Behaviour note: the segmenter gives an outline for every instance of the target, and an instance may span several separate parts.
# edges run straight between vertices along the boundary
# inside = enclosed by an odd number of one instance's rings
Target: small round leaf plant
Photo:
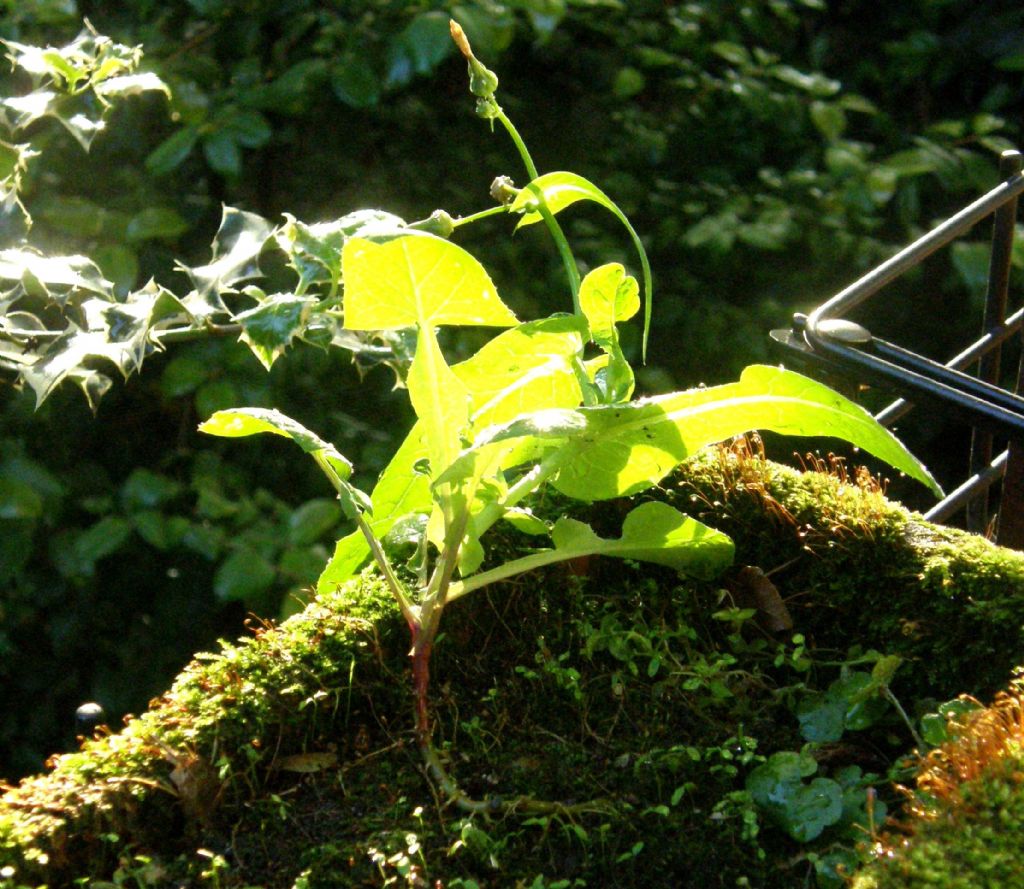
[[[738,382],[633,400],[634,374],[620,347],[618,326],[640,312],[642,287],[618,262],[598,266],[583,277],[556,216],[578,201],[591,201],[609,210],[624,224],[639,254],[643,281],[645,347],[650,326],[652,298],[650,270],[641,241],[618,206],[590,181],[569,172],[539,174],[521,137],[496,100],[497,77],[476,58],[460,26],[452,22],[452,37],[466,58],[478,116],[501,125],[514,141],[531,181],[520,190],[502,176],[492,189],[499,205],[459,219],[439,210],[423,222],[406,224],[387,213],[360,213],[344,231],[340,271],[344,327],[352,332],[414,330],[415,350],[404,381],[417,419],[369,495],[350,484],[352,465],[335,447],[277,411],[253,408],[219,411],[199,427],[203,432],[232,438],[266,432],[289,437],[314,459],[331,483],[356,530],[340,541],[318,584],[327,589],[354,576],[371,557],[393,593],[410,630],[417,741],[430,775],[453,801],[466,810],[551,810],[559,805],[525,798],[474,800],[461,791],[433,747],[428,691],[431,654],[446,606],[492,583],[557,562],[595,554],[655,563],[694,577],[712,578],[732,563],[734,545],[727,536],[659,501],[643,502],[625,516],[619,538],[600,537],[588,524],[567,516],[546,523],[530,511],[530,500],[546,485],[567,497],[588,502],[629,496],[648,489],[701,449],[746,431],[765,429],[789,435],[838,437],[860,447],[938,492],[938,486],[923,465],[860,407],[810,378],[772,366],[748,366]],[[499,296],[484,266],[451,239],[460,227],[495,214],[512,214],[521,226],[544,222],[565,264],[574,312],[521,323]],[[501,521],[548,541],[528,554],[484,570],[486,534]],[[444,326],[483,326],[503,329],[467,360],[449,365],[438,342],[437,329]],[[405,565],[395,562],[396,540],[415,553]]]

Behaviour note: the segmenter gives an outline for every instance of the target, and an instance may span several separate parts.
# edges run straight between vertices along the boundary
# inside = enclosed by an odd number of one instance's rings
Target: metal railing
[[[968,528],[981,533],[989,525],[989,488],[1001,478],[1002,486],[996,539],[1000,544],[1024,549],[1024,397],[1024,355],[1013,392],[999,386],[1002,346],[1023,327],[1024,308],[1006,317],[1012,248],[1019,197],[1024,191],[1021,152],[1005,151],[1000,158],[1000,184],[806,315],[795,315],[792,328],[770,332],[773,339],[799,351],[830,372],[897,391],[902,396],[875,416],[888,426],[907,413],[918,398],[938,403],[973,426],[968,479],[928,512],[926,518],[940,523],[966,507]],[[994,218],[982,336],[944,365],[872,334],[866,328],[842,317],[991,214]],[[1008,450],[993,458],[993,432],[1009,437]],[[977,376],[964,372],[978,362]]]

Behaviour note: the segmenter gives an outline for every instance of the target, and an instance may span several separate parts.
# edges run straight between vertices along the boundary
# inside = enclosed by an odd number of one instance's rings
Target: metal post
[[[983,334],[1005,322],[1012,247],[1017,210],[1017,198],[1013,197],[995,211],[989,274],[983,322]],[[992,432],[974,427],[970,454],[969,475],[973,476],[983,471],[992,461]],[[989,497],[987,487],[966,505],[966,527],[976,533],[984,533],[989,523]],[[982,381],[998,385],[1000,370],[1001,348],[995,348],[981,355],[978,376]],[[1022,172],[1022,154],[1014,149],[1002,153],[999,166],[1000,180],[1007,180]]]

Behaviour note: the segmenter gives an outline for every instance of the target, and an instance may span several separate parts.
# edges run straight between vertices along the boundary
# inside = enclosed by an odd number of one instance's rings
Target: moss
[[[847,650],[853,643],[906,657],[910,667],[901,672],[900,687],[908,697],[947,699],[967,690],[987,697],[1003,686],[1024,652],[1024,556],[962,531],[933,525],[882,497],[878,485],[866,476],[848,476],[840,464],[829,473],[801,472],[767,461],[754,452],[727,450],[702,454],[689,463],[670,496],[704,520],[731,535],[737,545],[737,562],[778,570],[771,576],[791,609],[797,627],[820,649]]]
[[[919,766],[917,796],[913,797],[909,816],[898,835],[885,836],[875,844],[875,861],[854,879],[853,889],[1002,889],[1024,882],[1024,713],[1019,685],[1010,695],[1002,695],[992,707],[971,712],[953,730],[955,738],[930,753]]]
[[[869,481],[785,470],[752,453],[733,450],[701,457],[660,494],[735,535],[740,564],[759,565],[772,575],[811,651],[812,665],[784,633],[776,637],[734,609],[732,578],[709,584],[684,582],[665,569],[592,559],[581,577],[556,568],[465,598],[448,611],[432,665],[436,743],[465,790],[478,798],[524,794],[568,804],[564,812],[540,817],[467,817],[439,798],[423,774],[413,739],[407,632],[389,596],[371,574],[325,597],[278,627],[257,626],[251,638],[196,657],[167,693],[119,732],[87,741],[80,752],[56,757],[51,771],[7,791],[0,805],[0,886],[75,883],[238,887],[419,886],[622,886],[677,885],[789,887],[812,878],[807,853],[851,842],[838,828],[803,846],[764,820],[744,788],[746,777],[766,756],[803,745],[793,710],[801,695],[828,688],[849,648],[857,644],[914,658],[893,683],[910,710],[921,696],[982,689],[1020,656],[1020,639],[1006,627],[1024,592],[1024,560],[968,536],[929,527],[883,498]],[[911,739],[894,718],[817,751],[821,776],[852,766],[875,772],[907,751]],[[591,506],[594,523],[616,533],[628,503]],[[535,544],[511,536],[497,542],[508,549]]]

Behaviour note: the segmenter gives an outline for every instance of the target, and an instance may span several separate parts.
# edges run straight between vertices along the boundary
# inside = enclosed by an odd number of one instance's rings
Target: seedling
[[[424,222],[408,225],[385,213],[354,215],[331,229],[340,235],[343,324],[348,331],[415,330],[415,351],[405,381],[417,420],[369,495],[350,484],[352,465],[336,448],[277,411],[251,408],[220,411],[199,427],[206,433],[231,437],[267,432],[289,437],[310,454],[330,481],[357,530],[341,540],[319,583],[322,589],[351,579],[371,556],[392,591],[410,630],[417,740],[429,772],[452,801],[468,811],[555,811],[558,805],[519,797],[508,801],[470,799],[447,772],[433,746],[429,702],[430,660],[444,611],[453,602],[488,585],[560,561],[602,554],[659,564],[696,577],[714,577],[731,563],[734,545],[727,536],[659,501],[645,502],[626,514],[619,538],[602,538],[586,523],[565,515],[549,524],[531,513],[530,504],[546,484],[567,497],[586,502],[631,496],[651,487],[704,447],[757,428],[793,435],[828,435],[845,439],[938,491],[930,474],[897,440],[857,405],[806,377],[774,367],[752,366],[734,383],[633,400],[633,372],[619,345],[618,327],[640,311],[640,285],[619,263],[603,264],[582,277],[556,215],[583,199],[605,207],[625,224],[639,253],[644,282],[645,340],[651,317],[651,277],[641,241],[617,206],[590,181],[565,171],[539,175],[521,137],[496,101],[497,78],[476,59],[460,29],[453,25],[453,35],[467,59],[478,114],[505,127],[519,151],[531,181],[522,189],[498,182],[499,206],[458,219],[440,211]],[[448,238],[462,226],[496,214],[514,214],[521,226],[544,220],[552,234],[568,275],[573,312],[521,323],[502,300],[481,263]],[[549,543],[526,555],[485,569],[485,535],[502,520]],[[437,327],[479,326],[505,328],[469,359],[450,366],[439,344]],[[412,545],[413,559],[395,567],[396,544]]]

